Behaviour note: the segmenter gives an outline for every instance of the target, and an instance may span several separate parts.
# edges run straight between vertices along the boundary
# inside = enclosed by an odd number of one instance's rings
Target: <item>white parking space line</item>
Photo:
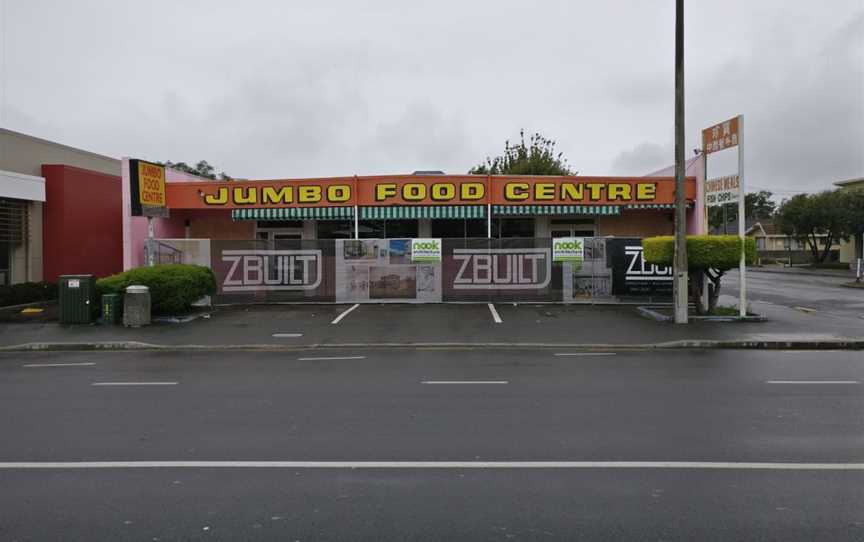
[[[493,303],[488,303],[488,307],[492,315],[493,319],[496,324],[498,324],[502,323],[502,320]]]
[[[331,323],[331,325],[337,324],[350,313],[356,309],[361,305],[355,304],[344,311],[337,316]]]
[[[509,384],[509,381],[422,381],[421,384],[436,385],[470,385],[474,384],[483,385],[498,385]]]
[[[791,384],[818,385],[822,384],[835,385],[849,385],[860,384],[861,382],[857,380],[824,380],[820,381],[814,380],[799,380],[795,381],[789,380],[769,380],[764,383],[771,384]]]
[[[26,364],[21,367],[31,368],[46,367],[64,367],[87,366],[93,366],[97,364],[93,362],[81,362],[79,363],[42,363]]]
[[[341,360],[361,360],[367,358],[364,356],[341,356],[339,357],[304,357],[298,358],[298,361],[318,361]]]
[[[613,356],[617,354],[614,352],[575,352],[571,353],[555,353],[554,356]]]
[[[858,471],[864,470],[864,463],[811,463],[745,462],[655,461],[190,461],[177,460],[173,461],[104,461],[0,462],[0,469],[30,470],[35,469],[98,469],[161,468],[267,468],[313,469],[543,469],[686,469],[723,470]]]
[[[303,334],[301,333],[274,333],[273,332],[272,337],[277,338],[298,338],[303,336]]]
[[[169,386],[178,385],[180,382],[95,382],[90,385],[95,386]]]

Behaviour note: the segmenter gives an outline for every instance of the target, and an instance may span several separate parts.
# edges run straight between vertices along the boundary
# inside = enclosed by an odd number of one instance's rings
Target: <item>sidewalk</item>
[[[162,324],[136,329],[113,326],[62,326],[56,323],[0,324],[0,347],[40,343],[89,345],[135,342],[167,347],[257,347],[300,348],[350,346],[490,346],[505,347],[566,345],[572,347],[706,346],[715,347],[780,347],[791,342],[791,347],[864,347],[864,320],[839,319],[817,313],[805,313],[785,307],[758,303],[752,308],[770,319],[766,322],[696,322],[683,326],[653,321],[638,315],[635,307],[573,305],[495,304],[501,323],[496,323],[487,304],[443,305],[362,305],[335,324],[331,323],[350,306],[346,305],[287,305],[227,308],[215,311],[210,319],[200,319],[184,324]]]
[[[762,273],[775,273],[791,275],[816,276],[822,277],[843,278],[854,280],[856,276],[855,272],[851,270],[827,269],[813,269],[802,267],[789,267],[771,266],[757,267],[747,267],[747,272]]]

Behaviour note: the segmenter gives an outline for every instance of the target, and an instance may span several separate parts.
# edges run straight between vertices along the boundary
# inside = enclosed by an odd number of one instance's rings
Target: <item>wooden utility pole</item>
[[[675,184],[675,218],[674,222],[675,236],[673,291],[674,319],[675,324],[686,324],[688,320],[688,269],[686,249],[686,205],[685,182],[685,133],[684,110],[684,0],[676,0],[675,57]]]

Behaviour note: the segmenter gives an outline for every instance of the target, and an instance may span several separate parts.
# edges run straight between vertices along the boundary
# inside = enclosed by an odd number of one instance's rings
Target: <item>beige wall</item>
[[[661,235],[672,235],[674,230],[671,211],[632,211],[624,210],[620,216],[598,216],[598,236],[637,237],[645,237]]]
[[[60,144],[12,131],[0,128],[0,170],[3,170],[42,177],[42,164],[64,164],[114,175],[120,175],[120,160]]]
[[[35,176],[42,177],[42,166],[46,164],[62,164],[120,176],[120,160],[67,146],[16,132],[0,128],[0,170]],[[13,248],[11,276],[13,283],[29,281],[40,281],[43,277],[43,204],[39,202],[31,202],[28,206],[28,242]]]

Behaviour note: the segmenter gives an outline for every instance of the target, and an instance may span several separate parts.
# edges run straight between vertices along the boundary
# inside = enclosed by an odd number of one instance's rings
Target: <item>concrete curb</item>
[[[854,279],[855,275],[850,271],[848,274],[841,271],[834,273],[822,271],[789,271],[758,268],[753,268],[747,267],[748,272],[772,274],[781,274],[801,277],[802,276],[811,276],[835,278],[850,278]]]
[[[747,349],[772,350],[864,350],[864,338],[851,339],[783,340],[683,340],[655,343],[613,344],[545,343],[499,343],[495,342],[479,343],[456,342],[442,343],[421,342],[397,343],[334,343],[295,345],[272,344],[216,345],[164,345],[132,341],[116,342],[50,343],[27,343],[0,347],[0,352],[77,351],[303,351],[321,349],[346,349],[351,348],[378,349],[563,349],[604,352],[615,351],[672,350],[697,349]]]

